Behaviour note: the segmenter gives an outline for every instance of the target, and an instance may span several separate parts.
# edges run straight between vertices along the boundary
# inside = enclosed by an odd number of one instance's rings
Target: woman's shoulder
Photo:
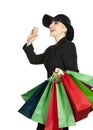
[[[74,51],[76,51],[76,47],[74,43],[74,42],[68,40],[67,39],[62,47],[61,46],[62,53],[70,53]]]
[[[71,48],[75,48],[75,46],[74,42],[67,40],[66,40],[64,44],[64,45],[67,49],[68,47]]]

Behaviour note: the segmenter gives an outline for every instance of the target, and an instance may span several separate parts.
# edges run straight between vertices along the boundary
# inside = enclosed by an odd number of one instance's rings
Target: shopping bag
[[[32,95],[27,101],[19,110],[20,113],[29,118],[31,118],[36,107],[45,89],[48,83],[47,79],[46,81],[42,83],[42,84],[39,88],[38,90],[37,88],[37,92],[36,90],[34,94],[32,94]]]
[[[93,103],[93,92],[85,86],[87,84],[84,84],[81,82],[76,78],[72,75],[70,73],[70,76],[72,79],[78,86],[85,95],[89,100],[91,103],[92,105]]]
[[[36,90],[40,88],[39,87],[44,83],[42,83],[38,85],[32,89],[21,95],[25,102],[29,99]],[[44,82],[45,82],[45,81],[44,80]]]
[[[59,83],[56,82],[56,86],[57,98],[58,114],[58,118],[59,128],[62,128],[71,126],[75,125],[75,121],[73,112],[68,98],[65,90],[62,83],[61,82]]]
[[[88,75],[81,73],[80,73],[73,71],[67,70],[66,73],[69,74],[73,75],[74,77],[83,82],[91,86],[92,88],[93,86],[93,76]]]
[[[48,109],[48,113],[46,118],[45,129],[43,130],[59,130],[58,125],[58,114],[57,101],[56,88],[56,84],[54,81],[52,84],[52,89],[50,101]]]
[[[45,124],[47,113],[50,99],[51,92],[52,90],[52,86],[51,88],[52,84],[52,82],[53,81],[49,80],[47,85],[38,103],[33,114],[31,118],[31,120],[33,120],[42,124]]]
[[[61,75],[61,79],[63,83],[64,87],[66,91],[70,102],[72,107],[75,119],[75,121],[78,121],[83,119],[87,117],[92,107],[92,104],[90,102],[84,94],[76,84],[67,73],[63,73],[65,74]]]
[[[79,81],[83,83],[81,84],[84,84],[87,88],[93,92],[93,87],[87,84],[82,81]]]

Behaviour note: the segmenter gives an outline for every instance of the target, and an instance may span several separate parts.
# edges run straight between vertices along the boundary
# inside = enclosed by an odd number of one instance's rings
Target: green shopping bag
[[[56,83],[57,96],[58,108],[58,112],[59,124],[59,128],[61,128],[75,125],[75,121],[71,106],[70,104],[66,93],[62,83]]]
[[[41,97],[37,106],[31,118],[31,120],[33,120],[42,124],[45,124],[47,112],[48,111],[48,107],[50,98],[51,90],[52,81],[50,80],[49,79],[48,85],[47,85],[45,90],[42,95],[42,97]]]
[[[42,83],[38,85],[32,89],[21,95],[25,102],[26,101],[27,101],[38,88],[39,90],[39,88],[42,84]]]
[[[92,88],[93,86],[93,76],[88,75],[76,72],[68,70],[65,72],[74,76],[74,77],[83,82],[91,86]]]

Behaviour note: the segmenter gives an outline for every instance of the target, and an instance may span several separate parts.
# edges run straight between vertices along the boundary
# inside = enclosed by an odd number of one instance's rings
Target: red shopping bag
[[[46,118],[45,129],[43,130],[61,130],[63,129],[59,129],[58,126],[58,114],[57,105],[57,101],[56,88],[56,82],[53,82],[52,85],[52,90],[51,94],[50,101],[48,109],[48,113]]]
[[[75,121],[78,121],[83,119],[87,117],[92,107],[92,105],[85,95],[84,94],[76,84],[67,73],[64,73],[64,75],[61,75],[61,79],[63,84],[68,96],[69,100],[70,101],[73,112],[74,113]]]

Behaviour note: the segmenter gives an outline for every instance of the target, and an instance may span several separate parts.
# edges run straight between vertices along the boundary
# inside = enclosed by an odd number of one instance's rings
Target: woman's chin
[[[54,34],[52,33],[50,33],[50,36],[54,37]]]

